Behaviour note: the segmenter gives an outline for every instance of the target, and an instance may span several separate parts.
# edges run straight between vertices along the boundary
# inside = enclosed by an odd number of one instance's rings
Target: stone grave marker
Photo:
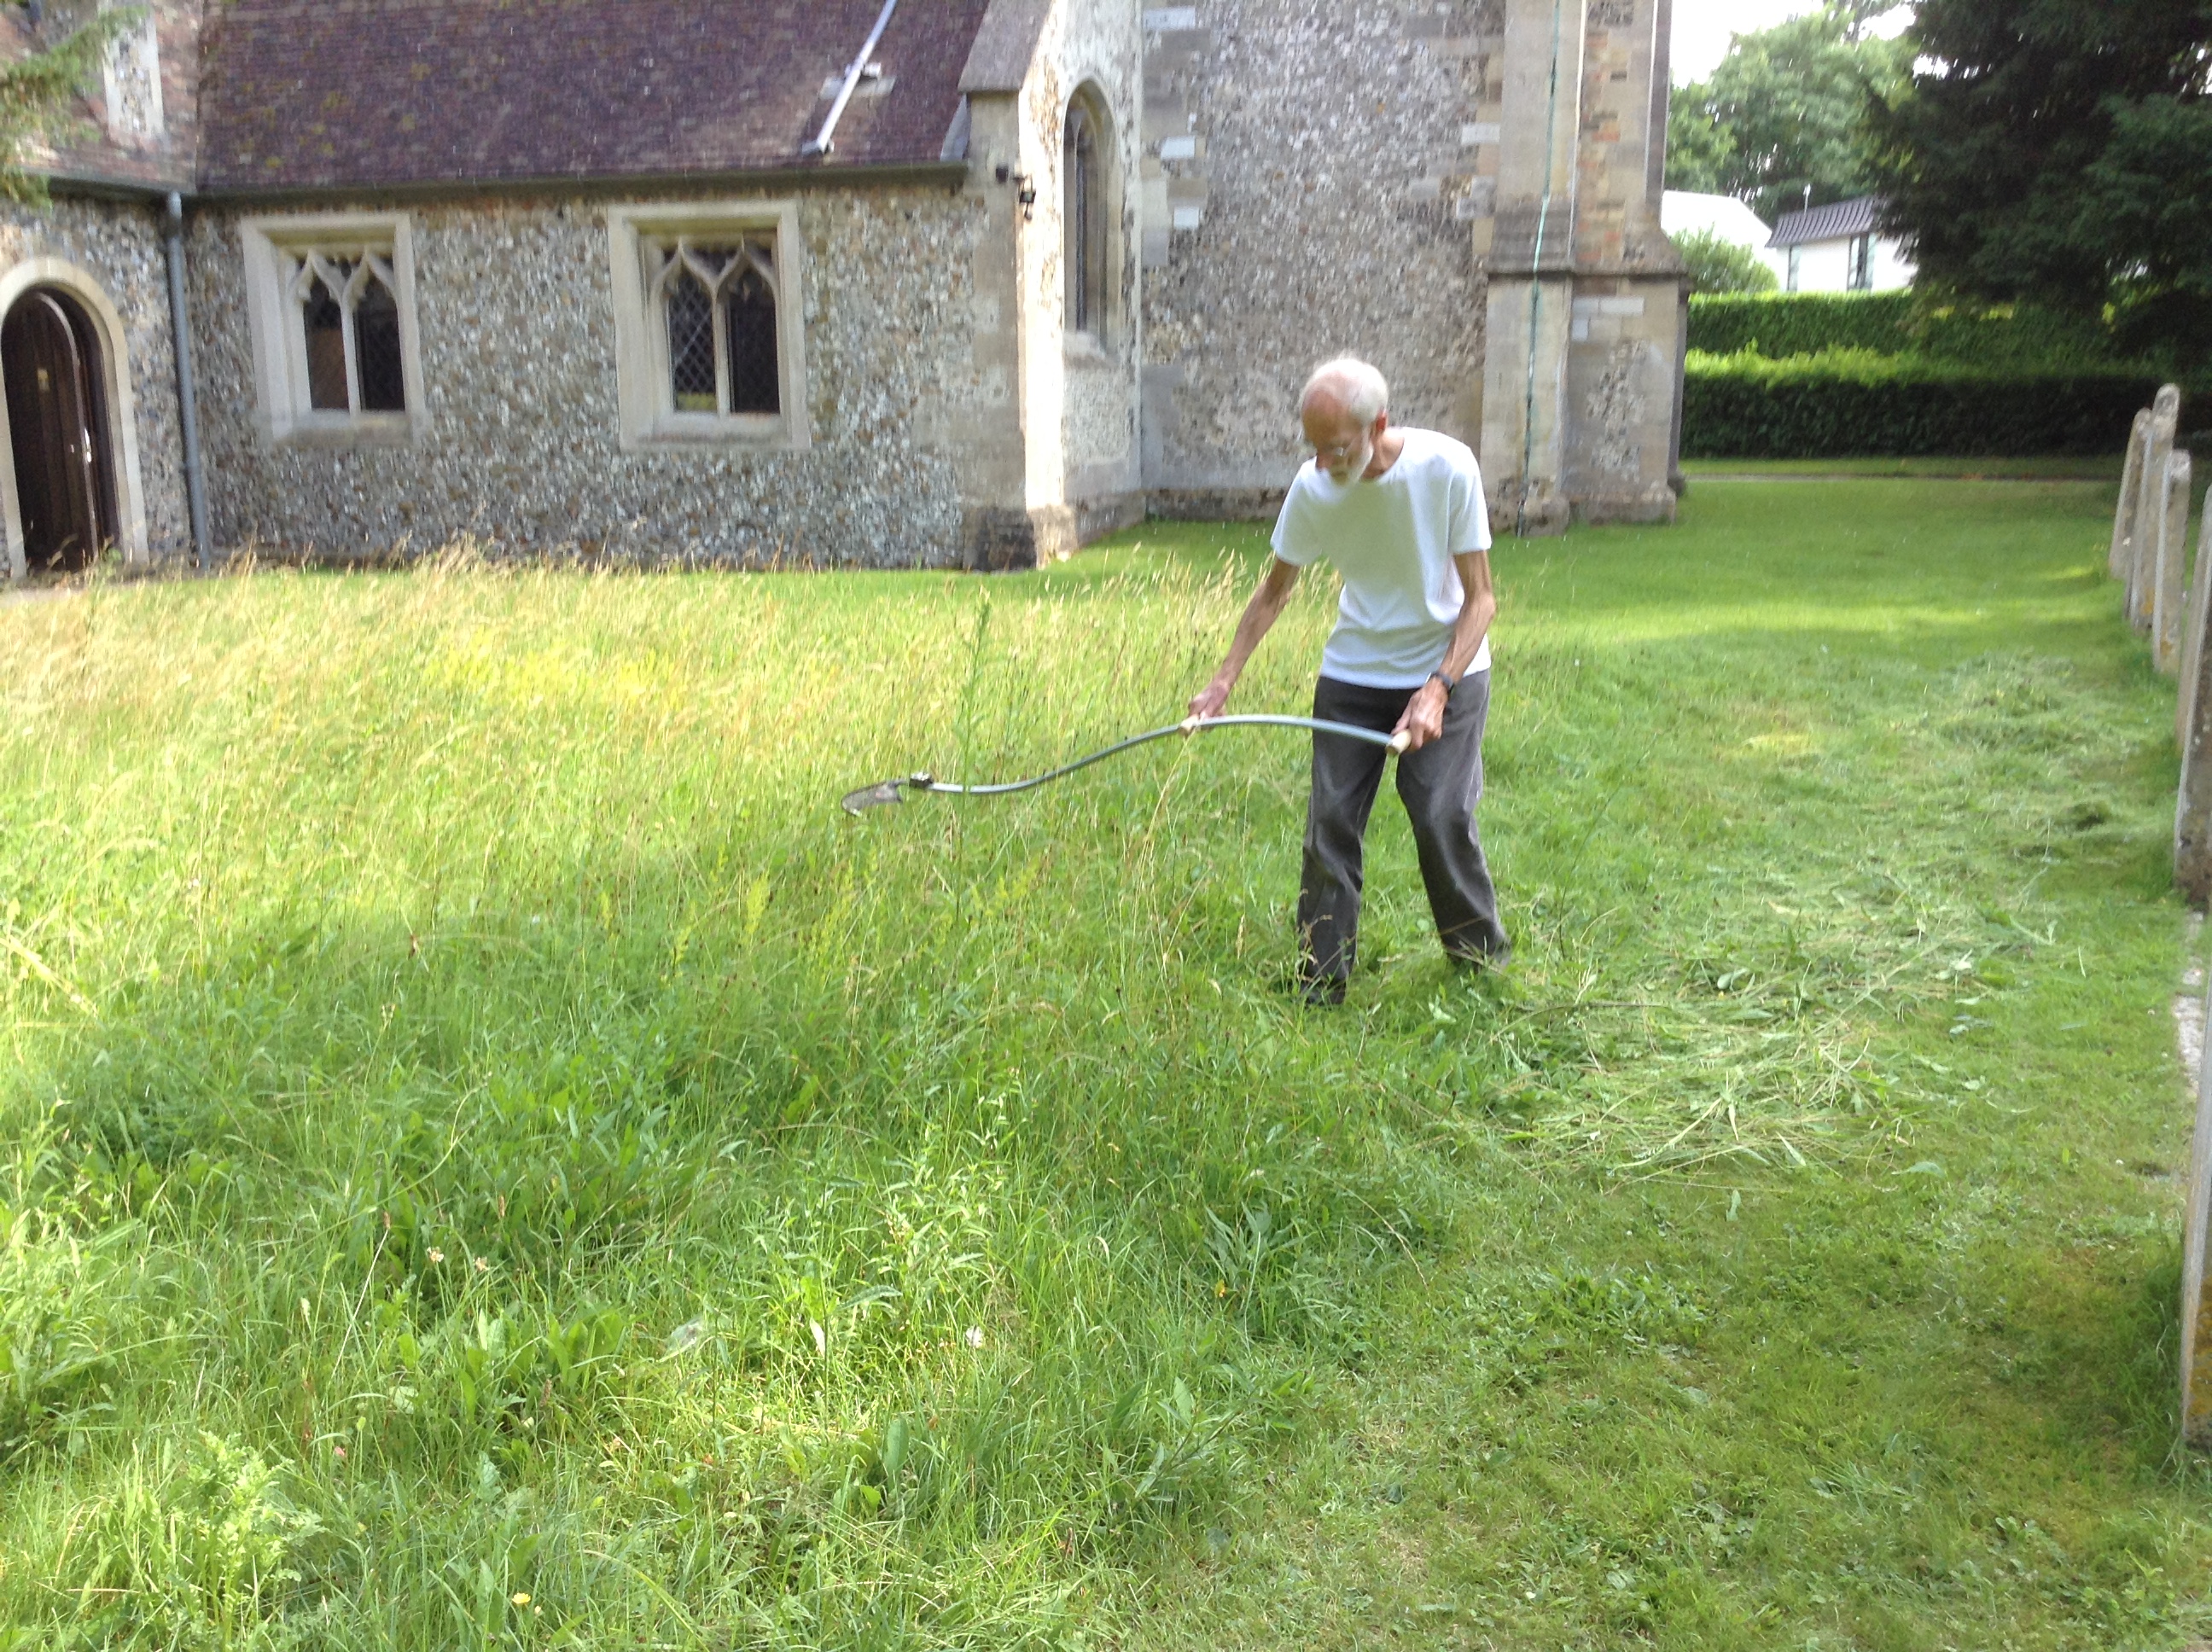
[[[2164,502],[2166,462],[2172,452],[2179,425],[2179,392],[2173,386],[2163,386],[2154,403],[2152,422],[2147,439],[2136,513],[2136,526],[2128,576],[2127,611],[2130,623],[2139,634],[2148,634],[2152,626],[2155,576],[2156,526]]]
[[[2199,1370],[2198,1352],[2212,1353],[2212,1306],[2204,1297],[2207,1236],[2212,1214],[2212,1025],[2209,1025],[2196,1076],[2197,1095],[2185,1218],[2185,1250],[2180,1327],[2181,1421],[2185,1442],[2196,1446],[2212,1444],[2212,1370]],[[2212,1013],[2212,993],[2208,993],[2208,1013]]]
[[[2108,560],[2108,571],[2112,578],[2126,580],[2134,552],[2134,540],[2139,518],[2144,461],[2153,415],[2148,408],[2137,412],[2131,431],[2120,489]]]
[[[2181,744],[2182,766],[2175,829],[2175,884],[2193,904],[2205,904],[2212,896],[2212,635],[2206,635],[2204,628],[2212,627],[2212,567],[2200,553],[2200,588],[2191,609],[2199,631],[2191,659],[2192,670],[2179,686],[2179,698],[2187,711]],[[2212,538],[2207,538],[2206,551],[2212,552]]]
[[[2198,712],[2199,697],[2208,692],[2202,683],[2209,643],[2206,629],[2212,624],[2212,509],[2204,513],[2191,586],[2177,704],[2177,744],[2185,754],[2190,750],[2190,732]]]
[[[2178,674],[2183,653],[2189,523],[2193,496],[2192,457],[2186,450],[2175,449],[2167,457],[2156,523],[2156,554],[2154,582],[2152,635],[2154,666],[2164,674]]]

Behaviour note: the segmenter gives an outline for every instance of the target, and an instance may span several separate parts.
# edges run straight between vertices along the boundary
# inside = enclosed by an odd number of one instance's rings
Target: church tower
[[[1200,0],[1146,10],[1146,112],[1141,164],[1146,332],[1144,455],[1146,485],[1160,514],[1266,516],[1302,459],[1294,398],[1312,364],[1341,352],[1372,359],[1391,380],[1396,419],[1443,430],[1478,450],[1500,531],[1559,532],[1570,522],[1672,519],[1685,303],[1681,263],[1660,229],[1671,0],[1416,0],[1365,9],[1297,0]]]

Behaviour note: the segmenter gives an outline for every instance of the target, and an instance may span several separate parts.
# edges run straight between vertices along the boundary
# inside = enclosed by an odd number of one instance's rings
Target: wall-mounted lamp
[[[1028,175],[1012,172],[1007,164],[1001,162],[995,168],[996,180],[1001,184],[1011,182],[1017,186],[1017,201],[1023,210],[1024,222],[1033,221],[1037,193],[1033,179]]]

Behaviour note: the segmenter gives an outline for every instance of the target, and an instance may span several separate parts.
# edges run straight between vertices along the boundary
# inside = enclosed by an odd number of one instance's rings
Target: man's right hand
[[[1199,721],[1208,720],[1221,715],[1229,700],[1233,685],[1217,678],[1188,701],[1188,711],[1192,720]]]

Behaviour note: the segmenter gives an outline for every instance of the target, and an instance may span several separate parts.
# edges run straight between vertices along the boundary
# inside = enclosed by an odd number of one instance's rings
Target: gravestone
[[[2182,726],[2182,768],[2175,829],[2175,885],[2193,903],[2202,905],[2212,898],[2212,531],[2199,551],[2199,588],[2190,607],[2197,632],[2189,659],[2190,670],[2178,689],[2185,719]]]
[[[2155,577],[2156,525],[2164,501],[2166,460],[2172,452],[2179,425],[2179,392],[2173,386],[2163,386],[2154,402],[2136,508],[2136,530],[2128,574],[2127,612],[2130,623],[2140,634],[2148,634],[2152,627]]]
[[[2212,1024],[2209,1024],[2198,1066],[2197,1096],[2185,1217],[2185,1250],[2180,1327],[2181,1420],[2185,1442],[2196,1446],[2212,1444],[2212,1370],[2199,1370],[2198,1352],[2212,1353],[2212,1316],[2203,1296],[2208,1230],[2212,1219]],[[2212,1015],[2212,992],[2208,992],[2208,1015]]]
[[[2120,489],[2108,560],[2108,573],[2116,579],[2126,580],[2134,552],[2134,539],[2139,518],[2144,459],[2153,415],[2148,408],[2137,412],[2132,427]]]
[[[2189,524],[2193,495],[2192,459],[2187,450],[2175,449],[2167,458],[2157,521],[2152,628],[2154,664],[2160,672],[2178,675],[2183,654]]]
[[[2207,627],[2212,627],[2212,509],[2205,513],[2191,585],[2177,706],[2177,744],[2185,756],[2190,748],[2190,733],[2197,714],[2200,695],[2212,693],[2202,684],[2208,652],[2212,650],[2212,638],[2208,638]]]

